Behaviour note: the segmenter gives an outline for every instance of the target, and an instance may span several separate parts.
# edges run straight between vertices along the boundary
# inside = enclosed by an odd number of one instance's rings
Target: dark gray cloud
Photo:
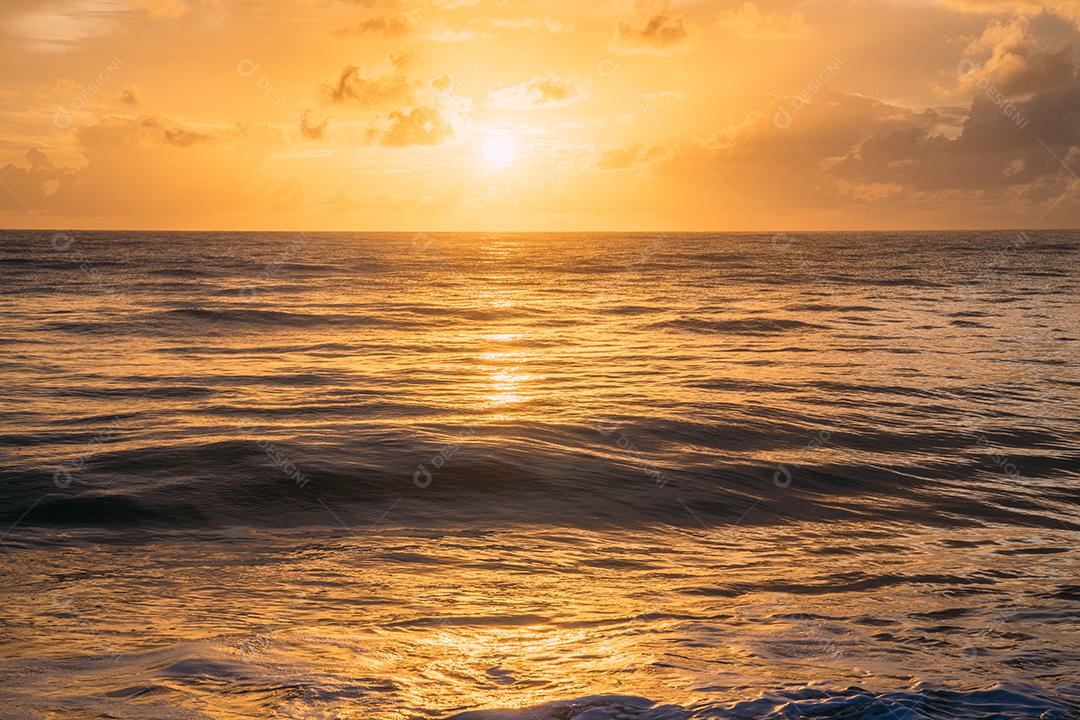
[[[1032,213],[1028,220],[1035,221],[1037,204],[1058,198],[1074,181],[1072,172],[1080,172],[1080,81],[1043,92],[1013,104],[1013,113],[988,95],[978,94],[967,108],[911,109],[851,94],[823,93],[808,103],[793,105],[792,99],[772,98],[740,126],[719,131],[708,139],[678,146],[668,160],[657,152],[656,173],[694,181],[701,188],[727,187],[734,193],[760,200],[761,207],[776,206],[792,209],[849,207],[852,199],[864,204],[918,208],[948,197],[950,202],[1010,200],[1018,212]],[[637,165],[645,150],[636,147],[602,155],[599,169]]]

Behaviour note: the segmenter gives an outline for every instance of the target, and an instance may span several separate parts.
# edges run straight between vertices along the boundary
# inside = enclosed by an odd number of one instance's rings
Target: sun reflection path
[[[522,384],[535,378],[535,376],[521,372],[517,366],[510,366],[491,373],[492,392],[489,396],[490,404],[496,407],[522,403],[529,399],[528,395],[522,391]]]
[[[551,700],[554,686],[573,686],[572,674],[560,673],[560,667],[579,654],[583,647],[589,647],[590,665],[600,672],[621,670],[627,660],[626,653],[614,643],[599,647],[591,644],[588,631],[577,628],[562,628],[542,622],[511,626],[479,626],[469,623],[459,625],[449,616],[417,641],[415,650],[431,660],[422,667],[413,689],[424,707],[438,706],[449,707],[462,702],[461,685],[465,678],[472,692],[466,705],[513,708],[534,705]],[[457,686],[451,695],[445,689]]]

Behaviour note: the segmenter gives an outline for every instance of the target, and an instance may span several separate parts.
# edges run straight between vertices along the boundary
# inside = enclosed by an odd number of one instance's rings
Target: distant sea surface
[[[291,718],[588,720],[713,718],[1080,719],[1080,233],[1043,231],[801,234],[434,234],[72,233],[1,231],[0,236],[0,718]]]

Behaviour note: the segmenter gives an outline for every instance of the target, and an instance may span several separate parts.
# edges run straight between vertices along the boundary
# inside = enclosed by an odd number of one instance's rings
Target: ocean
[[[780,234],[208,233],[2,231],[0,235],[0,573],[0,718],[291,718],[584,720],[717,718],[1080,719],[1080,312],[1080,233],[1047,231]]]

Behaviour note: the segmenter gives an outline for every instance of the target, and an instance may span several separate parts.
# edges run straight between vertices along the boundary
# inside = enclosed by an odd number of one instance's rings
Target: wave
[[[339,326],[344,325],[356,327],[364,326],[397,325],[399,321],[367,315],[358,315],[339,313],[307,313],[292,311],[253,309],[228,309],[182,308],[167,311],[145,318],[152,323],[159,321],[168,322],[173,320],[190,321],[197,321],[201,323],[264,327],[269,326],[280,326],[298,328]]]
[[[159,312],[141,314],[108,321],[54,321],[42,323],[39,330],[77,334],[134,334],[155,335],[162,332],[201,333],[230,330],[244,330],[261,331],[280,328],[289,329],[371,328],[378,327],[399,329],[408,328],[410,323],[404,319],[369,315],[338,313],[320,313],[242,308],[237,309],[178,308]]]
[[[824,329],[823,325],[798,320],[777,318],[759,318],[749,317],[745,318],[718,321],[694,318],[661,321],[649,325],[649,329],[665,329],[704,334],[720,333],[729,334],[762,335],[798,331]]]
[[[1024,461],[1030,487],[1017,491],[1009,477],[996,478],[997,462],[979,452],[933,463],[764,462],[716,455],[806,442],[805,430],[752,425],[704,428],[688,423],[657,426],[654,434],[666,438],[665,447],[637,448],[623,432],[601,433],[590,427],[537,428],[527,425],[476,426],[468,429],[420,429],[411,437],[387,425],[368,424],[362,439],[343,434],[327,435],[312,443],[277,434],[272,412],[253,426],[251,416],[230,409],[231,431],[244,439],[142,445],[111,424],[87,441],[87,432],[70,432],[38,438],[30,432],[0,435],[0,446],[40,447],[45,443],[92,449],[88,454],[58,460],[52,465],[0,469],[0,519],[38,525],[129,527],[315,526],[336,524],[326,506],[357,517],[396,501],[404,503],[394,519],[417,527],[452,510],[456,523],[549,523],[564,525],[663,523],[676,525],[773,524],[804,520],[874,519],[958,526],[1000,521],[1023,527],[1080,527],[1074,522],[1080,490],[1056,482],[1063,472],[1080,475],[1080,457],[1049,455]],[[916,451],[931,445],[962,449],[961,443],[924,434],[870,438],[837,436],[832,440],[853,445],[886,443]],[[405,410],[391,402],[384,414],[396,424],[406,417]],[[671,446],[714,447],[691,454],[673,451]],[[312,406],[309,413],[333,418],[332,407]],[[354,404],[339,407],[339,416],[355,414]]]
[[[711,718],[718,720],[791,720],[795,718],[814,718],[844,720],[1043,720],[1067,720],[1080,718],[1080,704],[1053,697],[1037,687],[1016,683],[1002,683],[987,688],[964,691],[950,690],[924,684],[903,690],[875,692],[857,687],[835,690],[815,686],[780,690],[754,699],[719,705],[703,704],[692,707],[658,703],[642,697],[622,695],[596,695],[515,709],[470,711],[453,715],[448,720],[629,720],[683,720]]]
[[[410,234],[78,233],[69,256],[42,254],[48,233],[8,233],[0,244],[0,287],[27,293],[8,313],[1,365],[12,389],[0,439],[0,516],[15,520],[41,498],[24,522],[129,524],[320,523],[328,516],[317,500],[359,511],[404,497],[401,518],[440,505],[471,518],[508,504],[501,515],[540,521],[696,523],[680,501],[710,525],[733,521],[755,503],[746,523],[819,518],[904,519],[939,525],[1075,526],[1080,462],[1070,411],[1076,400],[1075,327],[1065,301],[1075,293],[1076,242],[1071,234],[1033,232],[1023,252],[1003,253],[1015,235],[978,233],[792,234],[790,250],[777,251],[769,234],[436,235],[422,248]],[[432,483],[421,492],[411,478],[421,465],[432,470]],[[237,430],[253,416],[264,428],[262,437]],[[300,490],[282,466],[311,478]],[[601,416],[616,429],[603,434],[594,425]],[[53,479],[59,469],[72,475],[62,488]]]

